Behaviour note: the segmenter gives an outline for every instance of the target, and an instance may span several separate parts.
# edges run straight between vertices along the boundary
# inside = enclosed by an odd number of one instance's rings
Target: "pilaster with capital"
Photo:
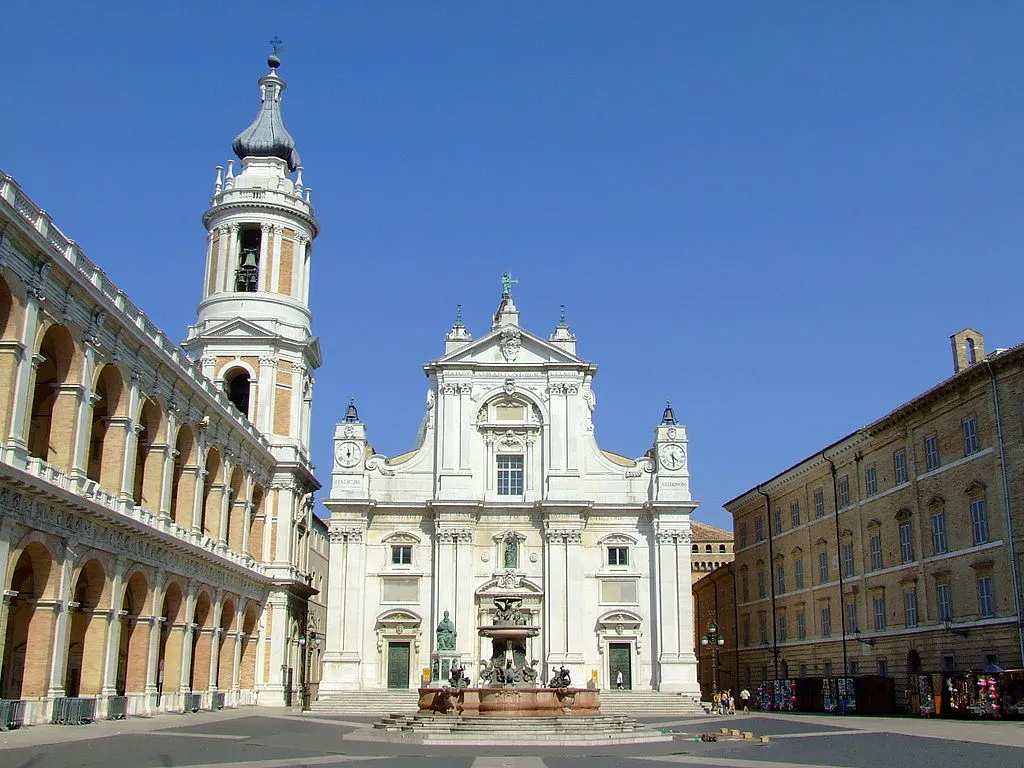
[[[320,686],[321,693],[361,688],[360,665],[363,653],[362,641],[363,635],[365,576],[365,540],[367,523],[365,519],[331,520],[329,527],[330,553],[327,607],[326,644],[323,659],[323,676]]]
[[[39,320],[40,298],[28,291],[23,318],[21,340],[21,354],[17,365],[11,402],[13,407],[9,429],[7,456],[9,461],[16,457],[22,461],[27,458],[27,430],[28,410],[32,398],[28,395],[33,384],[34,375],[39,359],[35,354],[35,346]]]

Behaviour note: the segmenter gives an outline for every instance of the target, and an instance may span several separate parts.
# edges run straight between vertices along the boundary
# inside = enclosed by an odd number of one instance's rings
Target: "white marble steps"
[[[658,691],[630,691],[602,690],[600,694],[600,708],[602,714],[623,714],[660,717],[666,715],[694,715],[706,714],[705,710],[695,698],[674,693]]]
[[[393,712],[417,712],[420,694],[414,690],[354,690],[341,692],[325,696],[312,703],[311,711],[315,713],[328,714],[370,715],[379,717],[383,714]]]
[[[371,729],[362,729],[346,734],[344,738],[351,740],[413,743],[429,745],[536,744],[579,746],[648,743],[672,741],[671,736],[650,728],[628,716],[603,715],[550,717],[494,717],[490,716],[465,718],[457,716],[393,714],[376,722]]]

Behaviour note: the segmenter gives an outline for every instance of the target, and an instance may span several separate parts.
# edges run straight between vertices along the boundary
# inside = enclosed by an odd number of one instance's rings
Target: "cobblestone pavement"
[[[657,768],[657,764],[727,768],[891,768],[912,762],[919,766],[1017,768],[1023,763],[1024,722],[973,722],[888,718],[758,714],[725,718],[701,717],[673,720],[646,718],[647,724],[678,735],[674,742],[613,747],[534,747],[510,745],[439,747],[341,740],[345,733],[370,726],[370,718],[295,714],[284,710],[245,709],[232,711],[165,716],[77,727],[39,726],[0,734],[0,765],[4,768],[210,768],[223,765],[251,768],[394,766],[410,768]],[[721,725],[770,736],[769,744],[734,741],[710,743],[689,740],[694,733],[716,732]]]

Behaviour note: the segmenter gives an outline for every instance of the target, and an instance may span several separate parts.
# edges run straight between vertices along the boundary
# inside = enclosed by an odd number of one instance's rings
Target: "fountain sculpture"
[[[499,597],[494,600],[495,610],[492,624],[478,627],[479,636],[491,638],[492,649],[491,658],[481,663],[480,678],[485,685],[473,688],[462,666],[452,665],[447,686],[440,688],[420,688],[419,710],[465,715],[546,716],[564,714],[596,714],[599,710],[598,690],[572,688],[569,670],[563,667],[555,669],[547,687],[537,687],[538,673],[535,659],[527,661],[527,638],[539,635],[539,627],[530,624],[528,614],[522,610],[522,599],[517,597]]]

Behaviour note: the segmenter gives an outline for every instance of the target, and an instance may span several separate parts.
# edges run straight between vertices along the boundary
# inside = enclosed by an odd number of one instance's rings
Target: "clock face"
[[[659,456],[661,465],[665,468],[671,470],[676,470],[681,469],[685,465],[686,453],[684,446],[677,444],[669,444],[659,448]]]
[[[339,466],[346,468],[350,468],[355,466],[359,463],[361,451],[359,444],[350,441],[346,441],[338,444],[336,448],[336,461]]]

